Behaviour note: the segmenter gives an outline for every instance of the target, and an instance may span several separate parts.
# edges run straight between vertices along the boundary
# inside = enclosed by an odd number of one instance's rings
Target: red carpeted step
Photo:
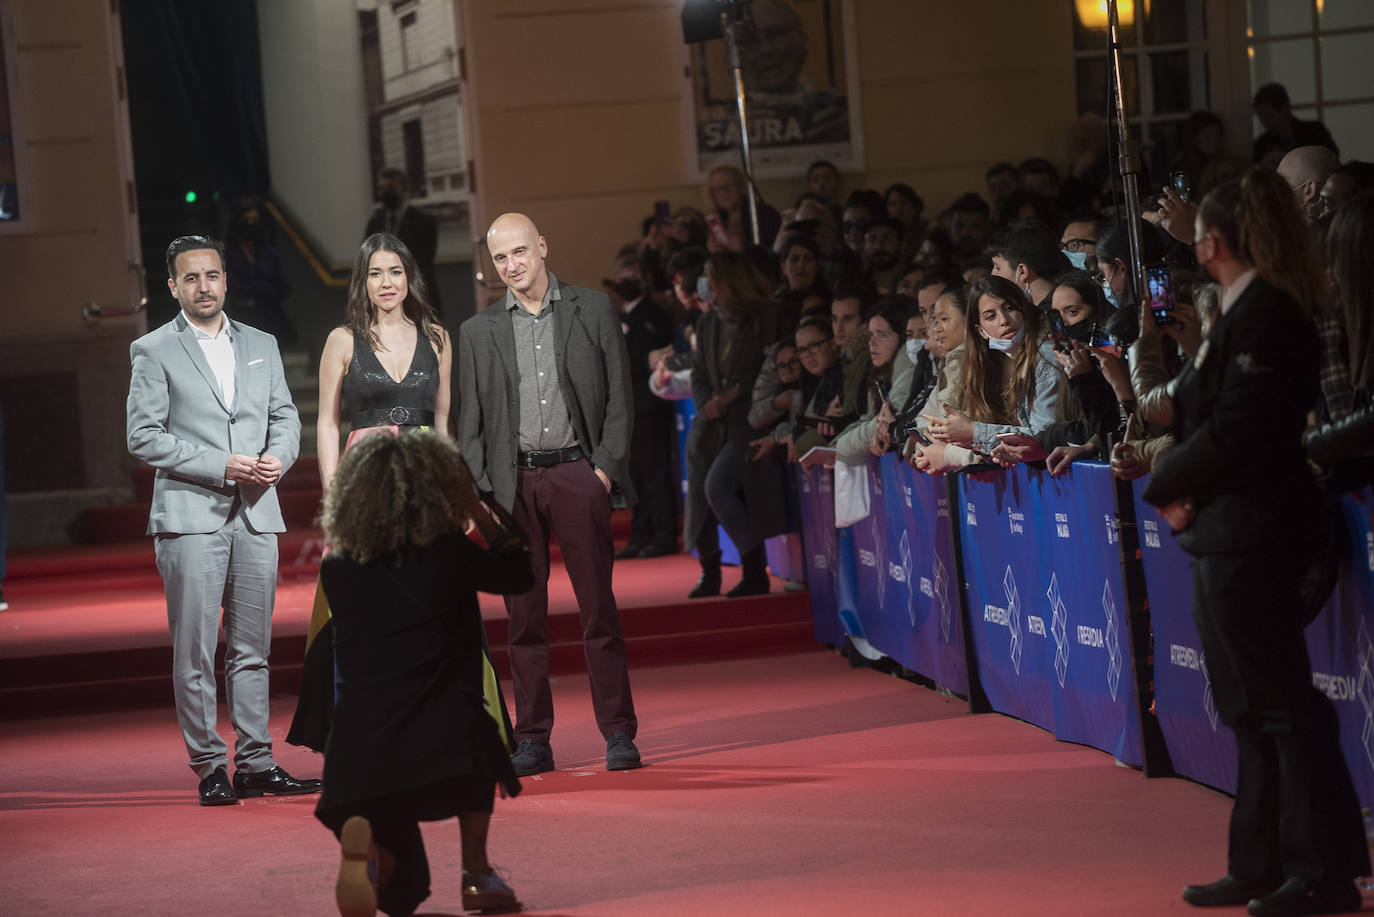
[[[162,584],[154,569],[151,539],[112,546],[20,552],[13,560],[18,576],[6,583],[11,604],[0,639],[0,719],[171,702],[170,658]],[[632,667],[689,661],[771,655],[815,646],[808,595],[782,592],[744,599],[687,600],[684,595],[696,578],[696,564],[687,554],[616,564],[615,587]],[[272,657],[274,691],[294,692],[298,683],[322,542],[318,529],[282,535]],[[555,568],[550,584],[551,672],[565,675],[586,670],[580,618],[566,574]],[[483,596],[482,607],[497,664],[503,675],[509,671],[506,655],[507,624],[500,598]]]

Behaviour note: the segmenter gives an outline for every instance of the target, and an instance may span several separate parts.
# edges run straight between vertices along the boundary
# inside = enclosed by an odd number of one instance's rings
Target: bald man
[[[517,749],[511,760],[518,775],[527,776],[555,769],[550,740],[554,717],[549,677],[548,588],[550,535],[557,538],[579,607],[596,721],[607,742],[607,770],[624,770],[643,766],[633,741],[638,729],[628,676],[625,647],[612,588],[613,547],[610,524],[611,509],[632,506],[636,499],[626,465],[632,425],[630,373],[620,319],[606,294],[563,283],[546,267],[547,243],[528,216],[508,212],[495,220],[486,241],[497,273],[507,286],[505,299],[462,323],[457,341],[461,395],[457,438],[480,491],[489,492],[521,523],[530,541],[535,586],[525,595],[507,597],[509,649],[515,689]]]
[[[1321,214],[1323,207],[1320,194],[1328,178],[1340,165],[1337,155],[1331,150],[1323,146],[1303,146],[1292,150],[1283,157],[1277,169],[1278,173],[1293,189],[1298,205],[1309,223]]]

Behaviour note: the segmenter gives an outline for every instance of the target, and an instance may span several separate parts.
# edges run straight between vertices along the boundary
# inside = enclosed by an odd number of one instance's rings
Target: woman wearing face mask
[[[727,594],[732,597],[768,593],[770,586],[762,541],[786,530],[787,520],[780,466],[773,460],[747,462],[748,445],[759,437],[747,420],[754,386],[764,360],[763,329],[770,325],[772,304],[767,281],[745,255],[727,251],[712,253],[698,287],[699,295],[711,308],[698,323],[698,344],[692,376],[693,399],[697,410],[687,442],[688,491],[684,515],[684,550],[697,549],[702,573],[689,598],[719,595],[721,587],[721,556],[717,525],[723,526],[740,553],[743,575],[740,583]]]
[[[843,431],[833,440],[837,459],[851,465],[863,464],[869,454],[883,454],[891,441],[889,432],[895,417],[895,405],[904,405],[908,394],[914,370],[905,353],[905,327],[910,306],[903,297],[890,296],[878,300],[868,324],[869,335],[868,346],[872,367],[866,401],[867,409],[861,418]]]
[[[1060,276],[1052,292],[1051,304],[1069,338],[1083,343],[1090,340],[1094,327],[1102,327],[1114,311],[1107,301],[1102,289],[1086,271],[1074,270]]]
[[[1180,376],[1172,398],[1177,445],[1157,462],[1143,497],[1157,507],[1193,558],[1194,615],[1207,661],[1212,694],[1222,720],[1234,730],[1239,754],[1237,791],[1230,826],[1226,877],[1184,889],[1183,899],[1198,906],[1248,905],[1252,915],[1323,914],[1360,910],[1361,895],[1352,878],[1370,874],[1370,861],[1357,797],[1341,750],[1336,710],[1314,685],[1302,629],[1325,598],[1304,587],[1322,505],[1300,441],[1308,410],[1318,397],[1318,343],[1312,316],[1326,308],[1326,285],[1314,243],[1287,184],[1274,173],[1257,169],[1215,188],[1202,201],[1195,219],[1195,259],[1224,289],[1220,313],[1208,337]]]
[[[929,416],[929,436],[939,444],[954,444],[969,447],[982,454],[990,454],[999,443],[997,434],[1019,432],[1035,435],[1072,407],[1064,374],[1054,357],[1043,315],[1014,283],[998,276],[987,276],[975,281],[969,289],[965,336],[966,341],[965,396],[967,411],[949,410],[942,416]],[[927,447],[927,457],[938,469],[943,463],[940,447]]]
[[[276,338],[279,349],[284,350],[297,340],[297,333],[283,306],[283,302],[290,294],[290,285],[283,272],[278,251],[271,238],[270,227],[260,200],[250,199],[239,204],[238,212],[230,224],[226,239],[225,268],[232,281],[228,294],[228,305],[236,319],[271,334]]]

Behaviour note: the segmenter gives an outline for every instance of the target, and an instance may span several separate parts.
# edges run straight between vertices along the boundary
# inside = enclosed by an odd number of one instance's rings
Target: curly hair
[[[421,430],[396,436],[380,432],[362,439],[345,453],[325,499],[322,520],[326,538],[333,548],[362,564],[398,560],[408,548],[426,546],[445,534],[465,531],[470,521],[479,522],[488,515],[482,508],[469,470],[457,446],[435,431]]]

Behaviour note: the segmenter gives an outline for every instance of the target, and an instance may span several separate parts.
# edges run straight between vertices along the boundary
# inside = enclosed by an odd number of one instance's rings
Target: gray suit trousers
[[[217,730],[217,691],[214,663],[222,612],[226,639],[225,690],[231,722],[237,735],[234,762],[237,768],[254,773],[274,767],[269,730],[268,663],[277,569],[278,548],[276,535],[253,532],[237,507],[219,531],[205,534],[160,534],[155,537],[157,566],[165,584],[172,649],[176,710],[192,768],[202,780],[227,761],[227,746]]]

